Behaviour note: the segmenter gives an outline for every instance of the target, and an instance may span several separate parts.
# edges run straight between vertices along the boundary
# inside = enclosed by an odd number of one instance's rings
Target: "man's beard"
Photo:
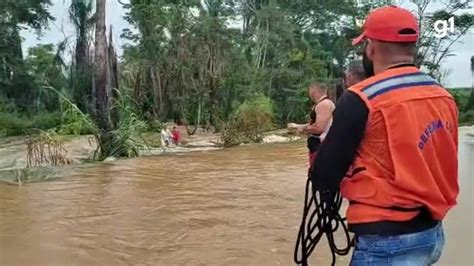
[[[365,51],[364,50],[363,57],[363,67],[367,78],[371,77],[375,75],[374,70],[374,66],[373,61],[370,60],[367,55]]]

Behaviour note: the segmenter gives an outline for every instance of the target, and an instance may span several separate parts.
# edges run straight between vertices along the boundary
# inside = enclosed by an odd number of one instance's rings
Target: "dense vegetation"
[[[452,95],[453,95],[459,108],[459,119],[460,125],[474,125],[474,106],[470,101],[470,100],[472,93],[472,89],[470,88],[454,88],[456,89],[451,89],[449,90]]]
[[[325,1],[303,0],[206,0],[202,1],[132,0],[122,4],[127,11],[126,19],[134,29],[125,30],[121,36],[134,44],[124,47],[123,57],[118,60],[112,40],[105,30],[105,0],[70,0],[69,16],[76,33],[58,44],[43,44],[29,48],[24,57],[19,30],[27,25],[41,33],[54,18],[49,14],[50,0],[1,0],[0,5],[0,136],[10,136],[46,130],[60,134],[95,134],[99,140],[102,156],[137,156],[137,146],[134,142],[143,131],[158,129],[161,122],[171,120],[188,125],[213,126],[229,144],[259,139],[261,131],[290,122],[304,121],[309,102],[305,92],[309,83],[316,80],[326,82],[332,87],[336,85],[346,64],[359,54],[349,43],[359,32],[360,21],[373,6],[352,1],[329,0]],[[452,45],[474,25],[473,15],[465,14],[456,16],[456,33],[441,39],[434,39],[431,26],[434,19],[447,18],[459,10],[467,9],[467,4],[450,2],[445,9],[435,13],[427,13],[427,7],[432,1],[410,0],[415,4],[423,34],[419,46],[417,62],[435,77],[443,81],[442,63],[450,53]],[[469,92],[457,93],[464,120],[472,119],[474,100],[464,103]]]

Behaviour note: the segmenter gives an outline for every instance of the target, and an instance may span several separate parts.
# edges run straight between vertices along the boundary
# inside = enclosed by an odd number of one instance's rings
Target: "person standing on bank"
[[[373,10],[368,16],[363,27],[363,33],[353,41],[353,45],[363,44],[363,63],[365,71],[369,78],[350,87],[337,103],[331,127],[319,150],[310,175],[312,187],[331,198],[339,189],[344,198],[348,199],[347,219],[349,230],[355,234],[356,244],[351,263],[352,266],[374,265],[432,265],[439,260],[444,243],[442,220],[450,209],[456,205],[459,191],[457,150],[458,146],[458,111],[453,97],[434,79],[421,71],[414,65],[416,44],[419,34],[418,21],[409,11],[395,6],[386,6]],[[348,177],[346,173],[352,165],[353,171]]]
[[[307,145],[309,152],[309,161],[310,169],[318,149],[331,125],[333,110],[334,112],[335,105],[327,95],[327,88],[323,83],[315,82],[308,87],[308,95],[313,103],[309,117],[309,120],[307,124],[299,124],[289,123],[287,128],[293,129],[297,129],[299,133],[308,135],[307,141]]]
[[[308,135],[307,141],[307,145],[309,152],[309,165],[311,167],[318,150],[331,125],[332,119],[332,114],[335,108],[335,105],[331,99],[327,95],[327,88],[324,84],[315,82],[311,84],[308,90],[308,95],[314,104],[311,111],[309,123],[299,128],[298,131]]]

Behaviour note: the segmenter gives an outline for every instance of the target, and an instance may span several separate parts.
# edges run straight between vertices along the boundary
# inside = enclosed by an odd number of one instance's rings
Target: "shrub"
[[[34,116],[32,120],[33,126],[35,129],[46,130],[44,131],[55,128],[61,124],[61,113],[59,112],[43,112],[36,115]]]
[[[81,135],[92,134],[96,132],[96,128],[92,120],[89,115],[84,113],[78,108],[76,104],[72,102],[69,96],[54,88],[50,86],[45,86],[44,88],[58,96],[61,102],[62,111],[61,120],[61,124],[55,129],[59,134],[66,135]]]
[[[33,128],[33,124],[31,120],[32,119],[27,119],[27,118],[16,113],[0,113],[0,131],[1,129],[0,135],[5,136],[13,136],[26,134],[28,130],[29,129]]]
[[[121,157],[138,157],[141,149],[150,147],[149,146],[141,134],[148,129],[147,123],[142,120],[132,106],[130,97],[117,89],[117,98],[113,100],[111,107],[118,115],[118,122],[115,129],[104,134],[96,134],[97,142],[103,144],[95,154],[96,159],[103,160],[106,156]],[[100,141],[100,138],[107,138],[107,141]]]
[[[269,130],[273,127],[274,114],[273,109],[273,104],[270,99],[262,96],[260,96],[253,100],[247,101],[240,105],[237,109],[231,116],[228,122],[223,125],[221,136],[225,146],[232,146],[240,143],[259,142],[262,140],[262,133]]]
[[[74,108],[68,108],[64,113],[62,117],[62,123],[58,129],[58,133],[62,135],[85,135],[94,133],[95,128],[89,115],[77,112]]]
[[[147,124],[143,121],[139,119],[135,113],[131,113],[126,117],[125,117],[120,121],[119,126],[116,130],[109,132],[112,141],[107,145],[111,145],[112,156],[117,157],[135,157],[139,156],[140,150],[148,146],[140,133],[144,132],[147,128]]]
[[[462,97],[461,93],[457,92],[459,91],[453,90],[448,90],[453,97],[459,109],[460,108],[462,107]]]
[[[163,127],[163,123],[161,121],[155,120],[157,121],[153,121],[148,123],[149,124],[148,126],[148,130],[154,132],[160,132]]]
[[[460,88],[456,88],[458,89],[450,89],[448,90],[453,97],[456,103],[459,110],[461,111],[465,111],[467,110],[469,106],[468,105],[469,98],[471,91],[470,89]]]
[[[16,136],[20,135],[29,134],[36,130],[47,130],[52,129],[56,127],[61,124],[61,115],[59,112],[47,113],[49,112],[44,112],[31,116],[14,112],[4,112],[0,114],[0,136]]]
[[[465,112],[460,112],[459,115],[459,121],[460,125],[474,125],[474,110],[470,110]]]

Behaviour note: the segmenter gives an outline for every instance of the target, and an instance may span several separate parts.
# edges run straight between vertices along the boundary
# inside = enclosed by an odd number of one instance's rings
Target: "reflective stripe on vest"
[[[381,80],[364,88],[362,91],[367,97],[370,100],[377,96],[390,91],[400,89],[419,86],[434,85],[439,85],[437,81],[425,73],[418,72],[414,73],[404,74],[396,76]]]

